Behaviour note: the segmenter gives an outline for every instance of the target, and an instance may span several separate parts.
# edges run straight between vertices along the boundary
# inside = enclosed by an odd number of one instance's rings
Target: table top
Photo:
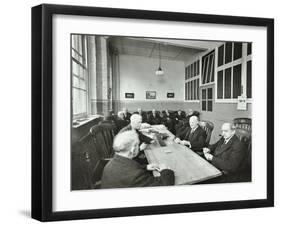
[[[220,176],[222,173],[205,159],[201,157],[190,149],[185,146],[178,144],[173,141],[174,135],[165,128],[161,127],[157,129],[157,126],[152,126],[161,133],[169,136],[165,141],[166,146],[160,146],[159,142],[156,142],[148,146],[144,151],[148,161],[150,163],[164,164],[173,170],[175,174],[175,185],[186,184],[192,184],[207,180],[213,178]],[[153,171],[154,176],[159,176],[159,172]],[[151,134],[145,134],[147,135],[154,136]]]

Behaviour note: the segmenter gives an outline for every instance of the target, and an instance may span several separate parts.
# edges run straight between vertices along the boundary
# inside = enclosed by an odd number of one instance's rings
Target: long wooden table
[[[193,184],[223,175],[220,171],[207,161],[194,152],[190,149],[185,146],[178,144],[173,141],[174,135],[165,128],[161,126],[154,126],[152,127],[160,132],[160,133],[168,135],[168,137],[165,141],[166,146],[160,146],[159,141],[149,145],[144,151],[146,156],[149,163],[163,163],[174,171],[175,175],[175,185],[188,184]],[[154,176],[159,176],[159,172],[153,171]],[[153,137],[153,133],[148,133],[149,137]]]

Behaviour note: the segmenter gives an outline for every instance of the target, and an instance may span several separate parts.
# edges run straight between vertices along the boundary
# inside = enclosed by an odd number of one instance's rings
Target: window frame
[[[200,92],[197,92],[200,90],[201,70],[201,57],[197,58],[196,58],[191,61],[188,62],[185,67],[187,69],[184,71],[188,72],[188,67],[190,67],[190,74],[191,72],[191,64],[192,66],[195,62],[194,70],[197,71],[198,67],[197,66],[197,62],[199,65],[199,70],[198,74],[192,77],[188,77],[187,75],[184,76],[185,80],[184,81],[184,102],[191,103],[200,103]],[[189,82],[193,81],[194,80],[198,80],[198,88],[195,87],[194,94],[195,92],[198,97],[198,99],[192,100],[188,100],[189,92],[191,92],[191,89],[188,88],[189,86],[188,87]],[[187,91],[186,90],[187,87]]]
[[[245,67],[246,72],[247,62],[252,60],[252,53],[248,55],[247,56],[247,51],[248,43],[242,43],[242,57],[238,59],[232,61],[226,64],[224,64],[220,66],[218,66],[218,50],[221,45],[215,48],[215,64],[214,73],[215,93],[214,91],[215,98],[213,98],[216,104],[217,103],[237,103],[237,98],[232,98],[233,96],[233,67],[237,65],[241,64],[241,84],[242,86],[245,90],[245,95],[247,95],[247,88],[246,79],[247,81],[246,73],[243,77],[243,67]],[[225,78],[225,74],[224,70],[228,68],[231,68],[231,98],[227,99],[224,98],[224,90]],[[218,89],[217,91],[218,87],[217,81],[218,73],[219,71],[223,71],[223,98],[219,99],[218,97],[217,99]],[[234,42],[232,42],[232,60],[234,56]],[[252,103],[252,98],[247,98],[245,103]],[[225,46],[224,48],[224,58],[225,56]],[[225,62],[225,59],[222,61]]]

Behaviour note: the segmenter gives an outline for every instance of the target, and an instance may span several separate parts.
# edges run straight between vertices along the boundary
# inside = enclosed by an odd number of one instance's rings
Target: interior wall
[[[174,110],[183,108],[184,92],[184,63],[180,61],[175,61],[161,60],[161,65],[165,75],[161,77],[155,75],[155,71],[159,65],[159,60],[152,58],[128,55],[120,55],[119,59],[120,71],[120,108],[127,107],[130,111],[134,111],[141,106],[145,110],[149,110],[154,109],[158,110],[169,109]],[[146,91],[156,91],[156,99],[146,99]],[[125,98],[125,93],[134,93],[134,99],[129,99]],[[175,98],[167,98],[167,92],[171,92],[175,94]]]

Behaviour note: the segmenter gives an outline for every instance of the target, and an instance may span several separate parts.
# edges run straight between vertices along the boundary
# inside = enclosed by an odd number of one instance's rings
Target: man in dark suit
[[[137,111],[138,113],[138,114],[142,116],[142,122],[145,123],[148,121],[146,112],[142,111],[141,107],[140,109],[139,107]]]
[[[189,120],[190,127],[187,127],[179,132],[175,141],[177,143],[188,146],[190,148],[194,151],[198,153],[198,154],[202,153],[203,156],[203,147],[205,147],[205,143],[207,135],[206,134],[205,130],[200,127],[199,124],[198,117],[196,116],[191,116]]]
[[[119,111],[117,115],[117,117],[115,121],[115,122],[117,129],[117,133],[122,129],[128,125],[128,122],[124,119],[124,115],[123,111]]]
[[[239,139],[235,134],[235,127],[230,123],[224,123],[221,128],[222,132],[222,137],[219,141],[214,144],[209,146],[209,148],[204,148],[203,151],[206,159],[216,167],[223,172],[223,176],[217,182],[235,182],[235,179],[242,169],[242,165],[246,157],[246,147]]]
[[[125,120],[129,123],[130,121],[131,114],[132,113],[128,112],[128,109],[124,107],[123,109],[124,119]]]
[[[148,119],[148,123],[152,125],[156,125],[161,124],[161,119],[159,115],[156,111],[157,110],[153,109],[151,114],[149,115]]]
[[[115,155],[112,160],[108,162],[104,169],[101,182],[101,188],[119,188],[136,187],[157,186],[174,185],[174,172],[162,164],[149,164],[144,166],[133,160],[132,159],[138,155],[139,151],[139,141],[138,136],[135,131],[131,130],[120,133],[114,138],[113,147],[115,151]],[[160,172],[160,177],[154,177],[151,171],[156,170]]]

